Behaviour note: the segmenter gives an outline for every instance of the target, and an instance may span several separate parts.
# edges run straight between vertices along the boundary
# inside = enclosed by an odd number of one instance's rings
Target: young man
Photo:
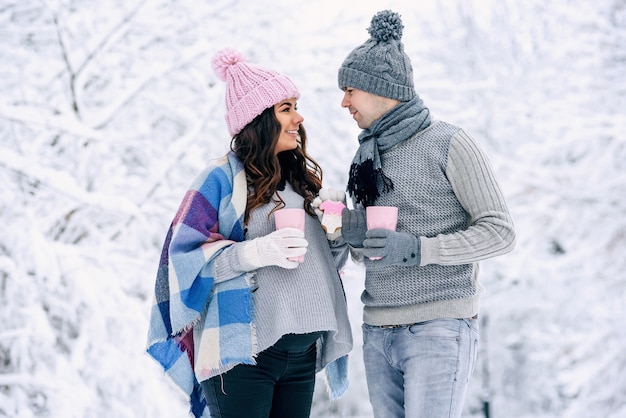
[[[478,261],[509,252],[515,247],[515,231],[505,201],[487,157],[471,136],[459,127],[431,119],[429,110],[415,92],[411,64],[401,41],[403,25],[398,14],[384,10],[375,15],[368,30],[372,37],[348,54],[338,73],[339,87],[345,92],[341,105],[347,109],[362,130],[358,138],[360,144],[351,166],[348,187],[355,209],[345,209],[342,215],[342,236],[350,244],[352,257],[365,265],[363,348],[369,394],[375,417],[460,417],[467,386],[474,364],[479,336],[477,319],[482,288],[477,279]],[[366,206],[398,206],[397,231],[381,229],[366,230],[365,211]]]

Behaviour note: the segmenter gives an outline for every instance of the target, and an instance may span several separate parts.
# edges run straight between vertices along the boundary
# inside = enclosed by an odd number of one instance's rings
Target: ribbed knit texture
[[[365,322],[372,325],[413,323],[443,317],[471,317],[478,312],[481,287],[477,279],[477,261],[508,252],[514,247],[515,237],[512,221],[488,160],[478,146],[466,132],[459,128],[443,122],[436,122],[413,137],[380,154],[383,171],[394,183],[394,189],[376,199],[375,205],[397,206],[399,210],[397,230],[411,233],[421,238],[422,248],[422,265],[418,267],[381,267],[374,261],[364,260],[367,268],[365,290],[362,296]]]
[[[218,52],[214,57],[212,63],[216,73],[226,84],[225,102],[226,110],[225,118],[229,132],[233,136],[237,134],[249,123],[266,109],[286,99],[299,98],[299,91],[293,82],[286,76],[270,69],[246,62],[242,55],[232,49],[225,49]]]
[[[285,269],[274,266],[259,268],[255,276],[258,286],[253,298],[259,352],[275,344],[282,335],[290,333],[307,333],[326,330],[318,347],[318,371],[332,361],[348,353],[353,345],[345,297],[337,269],[343,266],[348,255],[347,244],[330,249],[326,235],[318,219],[306,214],[305,236],[309,244],[304,261],[295,269]],[[216,264],[216,274],[218,282],[239,275],[242,268],[238,253],[243,243],[238,243],[228,248],[220,255]],[[273,214],[268,221],[267,215],[275,204],[270,203],[256,209],[251,213],[246,236],[247,240],[266,235],[274,230]],[[303,198],[299,195],[287,184],[286,189],[279,193],[288,208],[303,208]]]
[[[406,102],[415,96],[412,65],[401,41],[403,25],[399,14],[385,9],[373,16],[368,31],[371,36],[368,40],[354,49],[345,59],[338,71],[338,84],[340,89],[348,87],[359,89],[377,95]]]

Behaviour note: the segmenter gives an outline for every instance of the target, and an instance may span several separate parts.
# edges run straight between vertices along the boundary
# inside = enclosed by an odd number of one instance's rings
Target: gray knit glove
[[[357,248],[363,247],[363,242],[366,237],[367,226],[366,221],[366,214],[365,210],[351,210],[346,208],[342,212],[342,230],[341,232],[344,239],[351,246]]]
[[[375,261],[378,265],[385,266],[419,266],[421,260],[420,243],[420,239],[412,234],[385,229],[379,228],[366,231],[366,238],[363,243],[363,255],[367,257],[382,257],[382,259]]]

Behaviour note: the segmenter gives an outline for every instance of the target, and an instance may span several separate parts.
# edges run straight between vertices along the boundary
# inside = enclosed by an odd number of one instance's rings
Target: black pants
[[[275,345],[257,355],[257,365],[239,365],[221,375],[202,382],[202,387],[212,418],[309,418],[315,382],[316,350],[315,340],[319,337],[319,334],[290,335],[283,336]]]

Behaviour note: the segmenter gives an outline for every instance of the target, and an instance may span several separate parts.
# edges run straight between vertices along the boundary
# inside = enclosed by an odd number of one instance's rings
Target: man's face
[[[350,87],[344,87],[344,94],[341,106],[348,109],[353,118],[361,129],[366,129],[370,127],[372,123],[378,119],[398,104],[400,103],[399,101],[380,96],[361,90]]]

